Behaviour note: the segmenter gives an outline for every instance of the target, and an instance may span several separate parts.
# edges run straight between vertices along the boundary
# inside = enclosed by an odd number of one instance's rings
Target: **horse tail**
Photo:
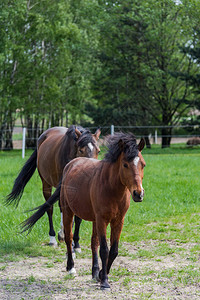
[[[61,186],[61,182],[60,182],[57,188],[51,197],[42,205],[32,210],[37,210],[32,216],[23,222],[21,223],[22,229],[22,233],[28,230],[28,234],[29,233],[34,225],[47,211],[51,206],[59,200],[60,196]]]
[[[37,165],[37,148],[32,154],[28,160],[26,162],[22,168],[19,174],[15,180],[14,183],[11,193],[7,195],[7,196],[4,201],[5,205],[9,205],[14,204],[15,207],[17,208],[18,205],[23,193],[25,187],[28,182],[34,173],[36,169]]]

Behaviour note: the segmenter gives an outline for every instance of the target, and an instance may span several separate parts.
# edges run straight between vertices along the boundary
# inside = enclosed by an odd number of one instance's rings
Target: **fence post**
[[[22,149],[22,156],[23,160],[25,156],[25,149],[26,135],[26,129],[27,128],[23,127],[23,134]]]
[[[157,130],[155,130],[155,144],[157,144]]]
[[[111,125],[111,135],[114,135],[114,125]]]

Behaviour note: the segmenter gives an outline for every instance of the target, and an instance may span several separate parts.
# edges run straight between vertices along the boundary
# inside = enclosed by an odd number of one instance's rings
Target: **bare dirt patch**
[[[186,255],[182,255],[178,253],[169,253],[169,255],[150,257],[140,257],[138,254],[138,249],[156,249],[158,243],[155,240],[150,243],[146,243],[134,244],[124,243],[122,247],[128,254],[127,256],[118,256],[113,264],[109,278],[111,289],[109,292],[101,291],[99,284],[91,280],[91,258],[85,258],[77,257],[75,261],[75,265],[77,273],[75,277],[68,276],[66,272],[66,261],[65,256],[59,258],[30,257],[20,261],[0,263],[0,300],[44,299],[54,299],[58,300],[67,299],[140,299],[200,299],[200,286],[198,274],[199,268],[199,261],[188,259],[189,255],[189,249],[195,245],[185,244]],[[172,247],[178,247],[173,243],[171,246]]]

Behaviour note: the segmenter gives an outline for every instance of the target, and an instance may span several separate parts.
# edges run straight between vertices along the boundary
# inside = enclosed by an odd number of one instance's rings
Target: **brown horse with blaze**
[[[37,220],[43,215],[47,208],[47,205],[51,205],[56,202],[60,194],[60,203],[63,213],[63,218],[65,234],[65,240],[67,247],[68,256],[67,263],[67,271],[72,274],[75,273],[74,263],[72,255],[72,230],[73,216],[76,215],[85,220],[93,221],[93,230],[91,242],[92,254],[92,277],[97,280],[100,280],[102,289],[109,289],[108,276],[111,266],[118,253],[118,245],[120,236],[123,226],[125,215],[130,205],[130,194],[135,202],[140,202],[143,200],[144,190],[142,186],[143,172],[145,166],[145,162],[141,152],[145,144],[143,138],[137,146],[135,136],[131,134],[118,133],[108,137],[108,151],[102,161],[85,158],[76,158],[64,167],[62,182],[50,199],[31,217],[23,224],[24,230],[30,230]],[[110,251],[108,248],[106,238],[106,230],[109,223],[111,227],[110,246]],[[98,247],[100,243],[100,256],[102,263],[102,268],[99,272],[98,257]]]
[[[41,179],[44,198],[47,201],[51,195],[52,187],[57,187],[62,177],[63,170],[66,164],[76,157],[84,157],[97,158],[100,150],[98,146],[97,141],[101,132],[98,128],[94,135],[88,130],[80,126],[71,125],[69,128],[63,127],[56,127],[50,128],[43,132],[38,139],[37,148],[32,154],[25,164],[15,180],[11,193],[6,198],[5,203],[8,205],[13,204],[17,207],[22,196],[25,187],[37,168]],[[47,211],[49,222],[49,227],[50,245],[57,245],[57,242],[55,238],[55,233],[52,216],[53,216],[53,205]],[[76,216],[75,219],[74,248],[76,251],[80,251],[79,240],[79,230],[81,219]],[[59,240],[64,240],[64,234],[62,216],[62,211],[61,213],[61,229],[58,235]]]

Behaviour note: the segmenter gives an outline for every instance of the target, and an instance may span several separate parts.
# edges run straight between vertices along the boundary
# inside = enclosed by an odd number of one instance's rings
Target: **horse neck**
[[[63,169],[67,163],[76,157],[77,149],[75,142],[72,138],[70,138],[65,134],[61,140],[60,148],[58,152],[58,154],[60,162],[61,169]]]
[[[106,178],[106,182],[107,188],[109,188],[113,193],[117,193],[119,196],[119,193],[122,194],[126,192],[127,190],[127,188],[122,184],[119,171],[120,171],[120,163],[118,159],[117,162],[113,163],[108,162],[104,162],[104,172],[103,176],[106,176],[103,178]]]

